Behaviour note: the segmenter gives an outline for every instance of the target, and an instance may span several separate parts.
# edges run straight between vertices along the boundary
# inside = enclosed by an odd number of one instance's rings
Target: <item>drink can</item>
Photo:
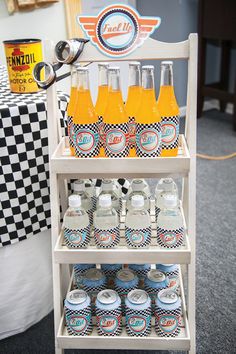
[[[32,93],[40,91],[34,79],[32,73],[35,65],[43,60],[42,53],[42,45],[40,39],[17,39],[15,40],[7,40],[2,43],[4,43],[10,86],[11,92],[16,93]]]
[[[83,276],[82,283],[81,287],[87,292],[91,299],[91,306],[94,313],[95,307],[95,301],[98,293],[102,290],[106,289],[107,282],[104,273],[100,270],[95,268],[91,268],[86,271]]]
[[[119,271],[118,271],[116,275],[114,288],[118,293],[121,298],[122,303],[123,313],[124,313],[125,298],[128,293],[132,290],[138,287],[138,285],[139,281],[137,276],[132,270],[128,269],[123,269]]]
[[[151,300],[149,296],[146,291],[140,289],[136,289],[129,292],[125,300],[126,324],[126,331],[129,336],[148,336],[151,331]]]
[[[118,271],[122,269],[122,264],[102,264],[101,267],[102,271],[103,271],[107,278],[108,286],[109,288],[113,288],[114,286],[114,280]]]
[[[120,334],[122,330],[122,320],[121,299],[116,291],[109,289],[105,289],[107,290],[100,291],[97,296],[96,303],[96,316],[97,330],[99,335],[106,336],[115,336]]]
[[[80,288],[82,284],[82,282],[83,276],[86,271],[87,270],[92,268],[96,268],[96,264],[74,264],[73,268],[74,272],[74,283],[78,289],[79,288]]]
[[[177,293],[170,289],[164,289],[159,292],[156,300],[155,307],[155,329],[157,334],[162,337],[174,337],[178,335],[180,331],[180,326],[181,304],[181,300]]]
[[[64,302],[65,318],[67,329],[69,335],[80,336],[89,335],[92,331],[92,320],[91,313],[90,298],[85,291],[80,289],[81,290],[73,290],[68,293]]]
[[[169,279],[169,288],[170,288],[175,291],[179,292],[180,285],[179,280],[179,265],[177,264],[156,264],[156,269],[164,273]]]
[[[144,279],[146,278],[147,274],[151,269],[151,265],[149,264],[130,264],[129,267],[131,269],[136,273],[139,278],[140,283],[139,286],[139,287],[143,288],[144,284]]]
[[[154,269],[153,269],[149,271],[146,278],[145,277],[144,287],[146,291],[149,295],[152,301],[153,308],[154,308],[156,296],[160,290],[165,289],[169,286],[169,280],[165,275],[164,273]]]

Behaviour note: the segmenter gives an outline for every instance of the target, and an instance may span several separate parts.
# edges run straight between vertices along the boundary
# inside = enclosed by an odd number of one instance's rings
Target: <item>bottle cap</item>
[[[144,189],[145,187],[145,185],[142,179],[134,179],[132,182],[131,186],[133,191],[140,191]]]
[[[135,208],[140,208],[144,206],[144,197],[141,195],[134,195],[133,197],[132,195],[131,202],[131,206]]]
[[[161,66],[166,66],[173,65],[173,61],[162,61],[161,64]]]
[[[131,61],[130,63],[129,61],[129,66],[139,66],[140,68],[141,63],[137,61]]]
[[[103,290],[98,293],[97,298],[98,301],[103,304],[112,304],[116,302],[118,298],[118,295],[116,291],[108,289],[104,290]]]
[[[172,178],[164,178],[163,180],[162,178],[161,185],[162,190],[167,191],[172,191],[174,182]]]
[[[80,66],[76,67],[77,71],[80,72],[88,72],[89,71],[88,67],[83,66]]]
[[[86,300],[88,296],[87,294],[84,290],[78,289],[70,291],[67,295],[66,298],[66,299],[69,303],[74,304],[80,304],[86,301]]]
[[[99,68],[102,67],[108,68],[109,67],[109,63],[107,62],[98,62],[98,66]]]
[[[112,71],[119,72],[120,70],[119,66],[109,66],[108,69],[110,73]]]
[[[177,207],[177,196],[172,194],[167,194],[165,195],[164,196],[164,207],[169,208]]]
[[[74,183],[74,190],[75,192],[84,191],[85,189],[85,185],[83,180],[76,180]]]
[[[111,207],[112,204],[111,199],[111,195],[109,194],[102,194],[104,195],[100,195],[99,198],[99,206],[102,207],[106,207],[104,208]]]
[[[72,208],[80,207],[81,205],[81,197],[78,195],[71,195],[71,197],[70,195],[68,199],[69,201],[69,207],[74,207]]]
[[[102,186],[102,190],[108,191],[109,190],[113,190],[113,181],[108,179],[104,180],[103,179]]]
[[[146,71],[144,70],[150,71],[154,70],[154,66],[152,65],[144,65],[146,66],[142,66],[142,71]]]

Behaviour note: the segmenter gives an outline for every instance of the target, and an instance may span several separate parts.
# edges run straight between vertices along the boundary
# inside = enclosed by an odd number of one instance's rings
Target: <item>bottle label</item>
[[[136,124],[136,152],[138,157],[156,157],[160,156],[161,152],[161,122],[157,122],[159,123],[147,124]]]
[[[136,137],[136,128],[135,117],[131,117],[133,116],[129,117],[129,143],[131,148],[135,147]]]
[[[178,148],[179,142],[179,116],[173,116],[171,117],[162,117],[162,149],[166,149],[170,150],[176,148]]]
[[[107,157],[127,157],[129,153],[129,128],[127,123],[122,123],[124,124],[104,124],[105,144],[105,153]]]
[[[125,236],[128,246],[135,248],[141,248],[149,245],[151,241],[151,226],[147,228],[139,229],[132,229],[126,226],[125,229]]]
[[[118,244],[120,240],[120,233],[119,226],[116,227],[111,229],[106,230],[102,230],[97,228],[94,228],[94,232],[95,244],[100,248],[110,248],[115,246],[118,245]]]
[[[68,131],[69,141],[70,147],[74,147],[75,146],[74,143],[74,134],[73,121],[71,116],[68,116],[67,119],[67,125]]]
[[[86,228],[80,229],[75,230],[67,228],[64,228],[64,239],[67,246],[71,248],[80,248],[85,247],[89,244],[90,238],[90,228],[88,225]]]
[[[99,138],[98,127],[97,123],[92,123],[94,124],[87,124],[89,125],[84,124],[82,125],[74,124],[74,135],[75,139],[74,140],[75,142],[76,156],[81,157],[94,157],[98,156],[99,152]]]
[[[149,326],[150,320],[151,322],[151,317],[150,315],[146,317],[138,315],[132,315],[126,317],[126,321],[128,326],[131,331],[132,332],[136,334],[140,334],[146,331],[146,330]]]
[[[66,321],[67,327],[69,327],[74,333],[79,334],[86,331],[86,330],[91,319],[91,316],[75,315],[68,316],[70,315],[66,316]]]
[[[159,227],[157,227],[157,241],[160,246],[167,248],[176,248],[182,245],[183,244],[184,234],[184,228],[180,228],[175,230],[165,230]]]

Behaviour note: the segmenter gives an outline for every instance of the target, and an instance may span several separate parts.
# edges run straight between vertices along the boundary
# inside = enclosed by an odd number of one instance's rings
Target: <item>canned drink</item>
[[[82,281],[81,287],[87,292],[91,299],[91,304],[92,310],[94,313],[95,309],[95,301],[98,293],[102,290],[106,289],[107,283],[106,278],[104,274],[101,270],[94,268],[92,268],[87,270],[84,274]]]
[[[64,302],[65,319],[68,333],[70,335],[78,336],[82,336],[89,335],[92,331],[92,319],[91,312],[90,299],[88,295],[85,291],[81,290],[73,290],[68,293]]]
[[[144,281],[147,275],[147,274],[151,269],[151,265],[149,264],[130,264],[129,267],[131,269],[136,273],[139,278],[140,283],[139,285],[142,289],[144,285]]]
[[[107,278],[108,287],[111,288],[115,287],[114,286],[114,280],[118,271],[122,269],[122,264],[102,264],[101,267],[102,271],[103,271]]]
[[[43,60],[42,53],[42,47],[40,39],[17,39],[15,40],[7,40],[2,43],[4,43],[7,65],[11,92],[16,93],[32,93],[40,91],[34,79],[32,73],[35,65]]]
[[[181,304],[181,300],[177,293],[170,289],[164,289],[158,293],[155,306],[155,329],[157,334],[162,337],[174,337],[178,335],[180,331],[180,326]]]
[[[122,330],[122,319],[121,300],[119,296],[116,291],[107,289],[98,293],[96,301],[96,321],[98,334],[102,336],[116,336],[120,334]]]
[[[146,291],[140,289],[136,289],[129,292],[125,301],[126,323],[126,331],[129,336],[148,336],[151,331],[151,300],[149,296]]]
[[[169,288],[170,288],[175,291],[179,292],[180,288],[179,277],[179,265],[177,264],[156,264],[156,269],[164,273],[169,279]]]
[[[146,291],[149,295],[152,301],[153,310],[154,308],[156,297],[159,291],[163,290],[161,289],[166,289],[169,285],[169,280],[165,275],[164,273],[159,271],[155,269],[153,269],[149,271],[146,278],[145,277],[144,287]]]
[[[94,268],[96,268],[96,264],[75,264],[73,265],[74,275],[74,283],[78,289],[79,288],[82,286],[82,281],[84,273],[89,269]]]
[[[123,314],[125,311],[124,312],[125,303],[125,298],[128,293],[132,290],[138,287],[138,285],[139,281],[137,276],[132,270],[128,269],[123,269],[119,271],[118,271],[116,275],[114,288],[118,293],[121,298],[122,304]]]

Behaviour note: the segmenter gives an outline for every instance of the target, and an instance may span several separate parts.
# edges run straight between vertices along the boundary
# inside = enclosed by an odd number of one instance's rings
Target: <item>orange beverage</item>
[[[123,102],[122,95],[120,88],[120,71],[119,67],[108,67],[108,79],[109,85],[108,102],[104,114],[104,123],[105,145],[105,157],[128,157],[130,149],[129,144],[129,135],[128,116],[125,110]]]
[[[95,109],[98,116],[99,127],[100,145],[100,157],[104,157],[105,155],[104,133],[103,130],[103,116],[106,108],[108,97],[108,68],[109,64],[104,62],[102,63],[103,62],[99,63],[98,62],[99,78],[98,94]]]
[[[69,140],[71,155],[75,155],[74,137],[73,128],[73,117],[76,104],[77,96],[77,71],[75,70],[73,70],[71,74],[71,82],[70,99],[67,108],[67,120],[68,132]]]
[[[73,121],[74,131],[75,151],[77,157],[97,157],[99,154],[99,141],[98,122],[98,118],[93,105],[90,92],[89,85],[89,73],[88,68],[82,67],[77,68],[78,77],[77,98],[74,114]]]
[[[178,154],[179,134],[179,108],[176,99],[174,91],[173,80],[173,61],[163,61],[161,64],[161,78],[160,91],[157,103],[157,106],[162,118],[162,156],[175,156]]]
[[[155,96],[154,79],[154,67],[150,65],[151,66],[142,66],[142,88],[141,99],[139,107],[136,116],[136,153],[138,157],[156,157],[160,156],[161,152],[161,116],[157,108],[156,100]]]
[[[136,131],[135,126],[135,117],[137,112],[138,104],[139,100],[140,102],[141,92],[141,84],[140,63],[138,62],[130,62],[129,65],[129,84],[127,100],[125,105],[126,113],[128,114],[129,120],[129,135],[130,151],[130,155],[132,157],[136,157],[135,144]]]

